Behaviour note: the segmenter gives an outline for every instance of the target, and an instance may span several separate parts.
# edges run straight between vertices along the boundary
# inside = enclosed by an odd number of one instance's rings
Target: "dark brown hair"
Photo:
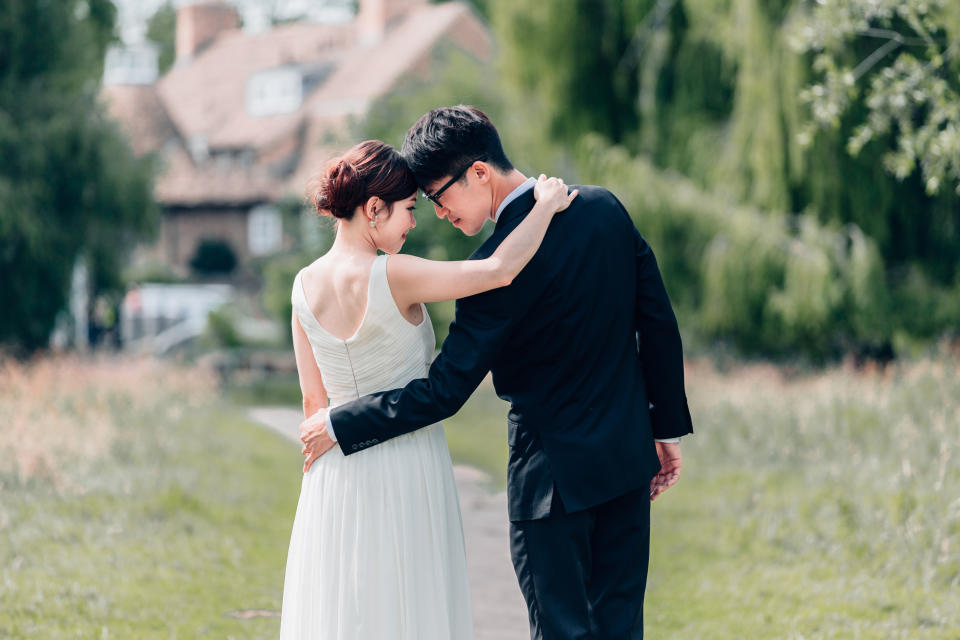
[[[514,168],[503,150],[499,135],[495,127],[484,112],[472,106],[460,105],[434,109],[423,116],[409,129],[402,147],[401,154],[411,168],[421,186],[428,186],[432,182],[448,176],[476,160],[485,160],[502,172],[508,172]]]
[[[369,140],[358,144],[341,156],[329,161],[321,174],[308,183],[307,194],[320,215],[330,215],[339,219],[351,220],[357,207],[363,205],[371,196],[379,197],[390,205],[415,193],[417,185],[414,175],[398,152],[391,146],[379,141]]]

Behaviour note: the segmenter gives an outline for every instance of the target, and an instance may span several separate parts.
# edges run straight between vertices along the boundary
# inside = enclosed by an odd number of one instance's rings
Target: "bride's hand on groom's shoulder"
[[[537,201],[543,203],[548,206],[556,213],[565,210],[577,196],[579,192],[578,189],[568,193],[568,189],[563,180],[555,177],[547,177],[541,173],[534,188],[534,196]]]
[[[299,427],[300,439],[305,444],[301,452],[305,457],[303,472],[307,472],[314,461],[332,448],[335,442],[330,436],[326,427],[326,410],[320,410],[302,422]]]

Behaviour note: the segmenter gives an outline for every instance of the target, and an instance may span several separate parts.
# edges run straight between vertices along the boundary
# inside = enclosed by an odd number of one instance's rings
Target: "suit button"
[[[377,444],[378,442],[378,440],[377,439],[373,439],[372,442],[373,444]]]
[[[356,450],[358,449],[358,445],[357,444],[353,444],[352,446],[352,450]]]

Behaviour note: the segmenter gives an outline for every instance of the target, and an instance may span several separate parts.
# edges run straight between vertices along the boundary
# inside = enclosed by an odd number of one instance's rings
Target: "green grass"
[[[789,379],[773,367],[756,366],[719,373],[703,363],[688,370],[688,388],[697,434],[684,440],[684,469],[679,483],[654,503],[651,568],[646,608],[648,638],[680,639],[810,639],[821,638],[957,640],[960,634],[960,369],[950,359],[867,374],[837,369]],[[239,620],[228,615],[235,610],[280,608],[285,556],[301,478],[298,448],[248,421],[234,402],[181,403],[173,396],[159,403],[168,410],[116,400],[109,452],[91,461],[66,458],[55,474],[24,478],[0,463],[0,638],[273,638],[278,634],[277,618]],[[454,460],[487,470],[502,488],[506,457],[505,405],[485,386],[445,427]],[[289,397],[280,384],[263,397]],[[49,423],[64,430],[70,420]]]
[[[0,564],[3,568],[0,597],[0,638],[275,638],[279,630],[278,618],[237,619],[227,614],[241,609],[280,609],[285,558],[301,480],[299,452],[282,438],[245,420],[241,412],[209,405],[170,424],[127,424],[126,440],[117,441],[111,456],[72,478],[73,489],[65,493],[41,483],[18,483],[7,478],[0,503]]]
[[[697,433],[683,442],[684,468],[680,482],[653,504],[651,563],[645,625],[650,638],[691,639],[803,639],[824,638],[957,640],[960,636],[960,408],[960,367],[950,361],[909,364],[873,375],[838,369],[788,379],[772,367],[735,368],[723,374],[706,365],[693,366],[688,374],[688,390]],[[505,405],[487,388],[477,393],[456,417],[446,422],[446,433],[455,461],[473,464],[490,472],[501,487],[505,479]]]
[[[302,395],[297,376],[275,374],[268,377],[246,383],[232,382],[225,386],[223,390],[225,397],[231,404],[240,405],[287,405],[300,407],[302,400]]]
[[[506,471],[508,454],[506,417],[510,405],[496,396],[491,385],[484,384],[454,417],[444,421],[446,438],[455,464],[464,464],[474,466],[487,472],[491,476],[492,488],[503,489],[506,484]]]

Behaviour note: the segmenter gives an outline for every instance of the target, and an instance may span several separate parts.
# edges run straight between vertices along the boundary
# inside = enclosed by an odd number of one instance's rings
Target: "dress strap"
[[[388,254],[383,254],[377,256],[372,265],[370,276],[367,305],[372,313],[375,309],[382,313],[383,306],[388,302],[392,302],[392,298],[387,298],[384,296],[392,296],[387,279],[386,268]]]
[[[319,324],[316,320],[306,301],[302,283],[302,273],[304,269],[302,268],[295,276],[291,293],[291,303],[293,310],[296,314],[302,326],[308,324],[312,327]]]

